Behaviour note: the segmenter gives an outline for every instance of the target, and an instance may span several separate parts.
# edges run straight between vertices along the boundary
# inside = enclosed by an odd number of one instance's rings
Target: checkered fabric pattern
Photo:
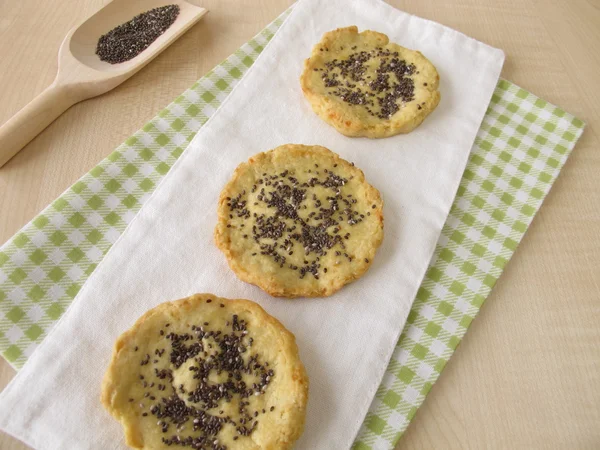
[[[425,279],[419,291],[401,338],[355,444],[356,449],[390,449],[400,437],[460,341],[522,237],[582,131],[584,123],[507,81],[500,80],[476,140],[467,168]],[[287,16],[289,9],[255,37],[185,92],[81,179],[0,248],[0,352],[16,369],[20,368],[69,306],[89,276],[200,128],[213,113],[252,64]]]

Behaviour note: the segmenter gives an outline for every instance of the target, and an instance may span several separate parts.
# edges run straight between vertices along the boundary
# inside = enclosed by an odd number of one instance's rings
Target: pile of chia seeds
[[[314,71],[322,72],[321,77],[328,94],[338,97],[350,105],[361,106],[372,116],[382,119],[390,119],[405,104],[414,100],[415,85],[412,75],[419,73],[415,65],[400,58],[399,53],[380,47],[370,51],[357,51],[350,54],[343,60],[333,59],[326,62],[322,68],[315,68]],[[376,59],[379,63],[374,80],[371,75],[367,75],[367,62]],[[320,52],[329,52],[329,48],[320,48]],[[356,45],[350,50],[356,50]]]
[[[116,27],[107,33],[101,36],[97,44],[96,53],[101,60],[113,64],[118,64],[132,59],[138,55],[148,47],[174,23],[180,12],[180,6],[173,4],[166,6],[155,8],[136,16],[129,21]]]
[[[189,326],[189,331],[181,333],[170,332],[168,322],[159,331],[159,343],[153,355],[148,354],[140,355],[140,373],[137,381],[145,391],[140,398],[128,398],[139,409],[143,420],[151,421],[164,436],[161,441],[168,446],[186,447],[205,450],[226,450],[227,446],[221,443],[218,436],[223,427],[232,426],[235,430],[234,441],[251,434],[257,429],[261,416],[275,411],[275,406],[267,406],[263,409],[251,409],[249,401],[251,397],[264,395],[276,373],[269,365],[269,361],[262,362],[257,354],[250,354],[254,339],[248,336],[247,322],[233,314],[223,330],[215,331],[209,322]],[[155,364],[179,369],[185,363],[195,383],[193,387],[175,384],[175,375],[172,368],[157,368]],[[222,410],[223,404],[232,402],[237,406],[237,415],[231,417]],[[224,382],[213,382],[208,379],[210,373],[226,375]],[[255,381],[248,385],[244,380],[244,374],[249,384],[251,379]],[[156,388],[158,394],[150,389]]]

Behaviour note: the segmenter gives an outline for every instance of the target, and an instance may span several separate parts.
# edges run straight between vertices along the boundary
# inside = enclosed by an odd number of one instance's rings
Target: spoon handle
[[[69,92],[68,85],[54,82],[4,124],[0,128],[0,168],[67,109],[78,101]]]

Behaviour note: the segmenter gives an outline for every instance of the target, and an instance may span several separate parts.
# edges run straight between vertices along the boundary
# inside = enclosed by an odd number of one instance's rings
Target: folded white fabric
[[[293,9],[289,17],[247,74],[199,133],[82,289],[69,310],[0,397],[0,427],[38,449],[124,448],[121,426],[106,413],[99,402],[101,380],[109,360],[114,340],[147,310],[164,301],[200,292],[257,301],[294,333],[311,381],[306,431],[296,447],[300,449],[349,449],[376,391],[426,269],[455,194],[472,145],[500,73],[504,53],[435,23],[405,14],[378,0],[301,0]],[[320,144],[354,162],[384,197],[385,239],[368,274],[328,299],[276,299],[238,280],[212,242],[218,194],[236,166],[252,155],[286,143]],[[377,140],[346,138],[321,121],[313,112],[300,91],[299,80],[303,62],[325,31],[351,25],[383,32],[394,42],[423,52],[439,70],[441,101],[437,109],[412,134]]]

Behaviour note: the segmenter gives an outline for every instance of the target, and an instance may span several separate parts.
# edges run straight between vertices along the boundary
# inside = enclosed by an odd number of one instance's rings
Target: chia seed
[[[354,177],[344,178],[336,174],[332,168],[322,168],[323,174],[319,176],[319,165],[314,163],[314,169],[307,169],[304,173],[304,181],[300,181],[293,171],[287,170],[278,174],[263,173],[256,183],[260,188],[251,190],[257,193],[249,197],[244,191],[227,201],[226,205],[229,209],[229,217],[234,216],[235,220],[252,220],[248,225],[252,234],[244,234],[244,238],[250,237],[255,243],[251,256],[261,255],[269,258],[280,267],[295,271],[300,279],[311,276],[317,279],[328,272],[328,268],[321,264],[320,259],[333,249],[339,254],[347,248],[345,243],[350,237],[350,233],[340,234],[340,224],[346,224],[352,227],[363,221],[367,216],[356,209],[357,200],[350,194],[343,194],[341,190]],[[251,212],[246,208],[247,203],[258,206],[257,211],[268,211],[263,213]],[[300,252],[298,264],[290,258]],[[310,205],[314,210],[307,214],[302,212]],[[350,263],[353,257],[345,252],[345,257]],[[226,228],[236,229],[231,223],[227,223]],[[317,197],[316,192],[320,192],[321,198]]]
[[[400,59],[399,53],[379,47],[370,51],[361,51],[352,53],[342,60],[335,59],[325,62],[321,77],[328,93],[353,106],[361,106],[372,116],[383,119],[390,119],[404,105],[414,100],[414,82],[412,75],[416,72],[416,66]],[[375,79],[366,74],[367,68],[365,63],[374,59],[379,61]],[[362,89],[367,86],[371,88],[371,92]],[[352,47],[353,51],[357,47]]]
[[[224,330],[207,329],[208,321],[201,326],[191,324],[189,332],[165,334],[162,338],[167,343],[168,367],[178,368],[185,363],[189,363],[188,368],[196,385],[188,388],[174,382],[175,376],[172,368],[154,369],[145,369],[145,375],[139,374],[140,379],[154,378],[169,381],[165,384],[158,384],[159,398],[144,392],[143,398],[151,400],[150,404],[139,403],[142,417],[149,419],[163,435],[162,442],[168,446],[174,445],[196,449],[226,450],[227,446],[221,443],[218,436],[224,425],[230,424],[237,430],[233,440],[250,435],[257,429],[259,410],[250,409],[248,398],[266,393],[276,373],[265,360],[264,364],[256,353],[242,358],[254,340],[248,336],[247,321],[234,314]],[[235,420],[224,412],[223,404],[233,402],[239,405]],[[228,374],[224,382],[208,382],[209,373]],[[217,349],[210,357],[202,350],[209,340],[208,346]],[[250,385],[244,382],[243,375],[253,376],[255,382]],[[162,357],[164,350],[154,352]]]
[[[135,16],[133,19],[114,28],[99,38],[96,49],[96,53],[102,61],[112,64],[119,64],[130,60],[136,57],[148,47],[174,23],[180,12],[180,6],[173,4],[155,8]]]

